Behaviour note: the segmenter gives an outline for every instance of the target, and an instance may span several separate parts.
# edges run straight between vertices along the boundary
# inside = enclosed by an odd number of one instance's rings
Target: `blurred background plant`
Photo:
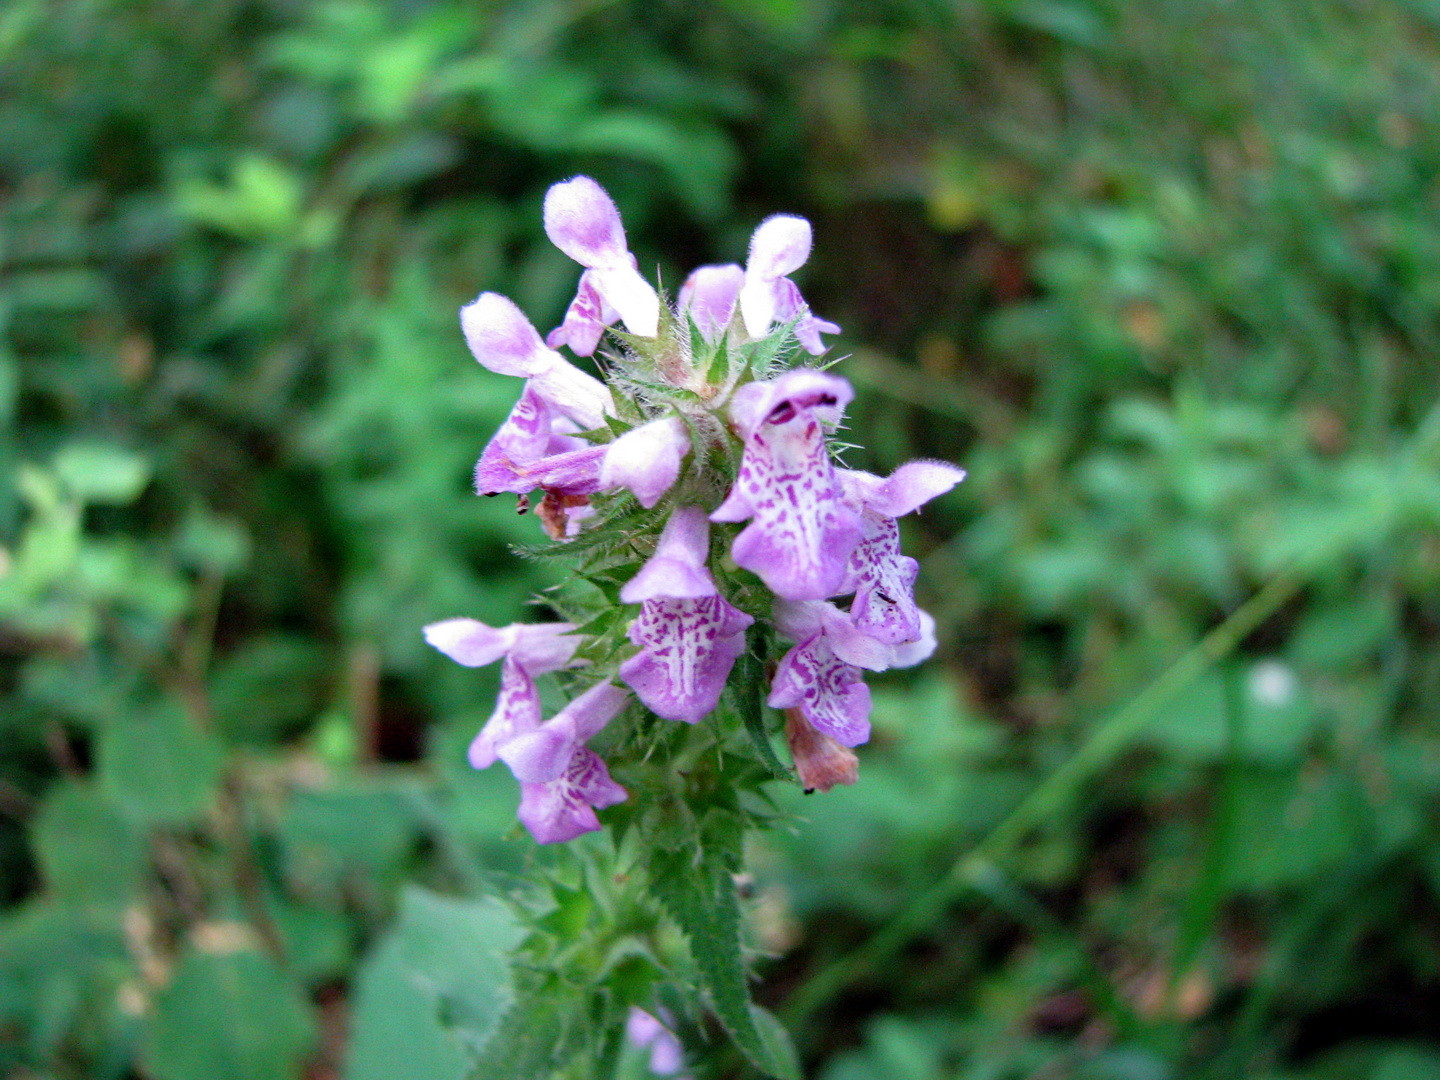
[[[507,292],[548,328],[567,303],[576,271],[540,234],[539,198],[551,182],[584,170],[616,196],[639,258],[673,286],[679,267],[738,258],[755,219],[785,209],[816,222],[806,297],[846,328],[839,350],[862,393],[850,420],[880,471],[917,452],[964,463],[971,479],[913,523],[922,594],[941,622],[942,660],[882,688],[858,787],[779,800],[804,821],[754,846],[747,910],[764,977],[757,995],[791,1024],[808,1073],[824,1079],[1420,1080],[1440,1075],[1440,650],[1440,277],[1440,8],[1426,2],[1147,0],[728,0],[716,4],[411,0],[11,0],[0,17],[0,1071],[19,1077],[458,1079],[521,1065],[472,1061],[507,1018],[514,930],[492,899],[537,852],[514,827],[509,776],[469,773],[461,751],[490,706],[487,680],[425,649],[418,627],[454,613],[509,623],[560,571],[513,556],[537,524],[468,491],[468,470],[515,393],[467,356],[455,311],[484,287]],[[583,858],[540,953],[600,935],[624,948],[623,914],[586,901]],[[603,1067],[642,1076],[624,1054]],[[718,1057],[705,1075],[743,1075]]]

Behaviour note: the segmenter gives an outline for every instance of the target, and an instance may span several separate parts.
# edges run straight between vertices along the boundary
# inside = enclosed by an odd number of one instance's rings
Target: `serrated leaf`
[[[383,1080],[400,1075],[444,1078],[464,1076],[472,1057],[483,1052],[515,1000],[511,955],[527,934],[512,912],[493,897],[472,900],[450,899],[413,886],[404,893],[399,920],[361,970],[354,1034],[345,1070],[346,1080]]]
[[[298,987],[263,954],[250,948],[221,954],[193,949],[186,953],[171,982],[159,997],[148,1026],[143,1053],[143,1072],[154,1080],[211,1080],[222,1076],[230,1080],[298,1080],[317,1035],[311,1012]]]
[[[724,812],[712,812],[702,826],[702,841],[698,858],[694,851],[658,852],[652,856],[651,886],[688,937],[697,972],[716,1014],[746,1057],[766,1075],[786,1080],[800,1080],[793,1061],[777,1050],[772,1038],[761,1032],[749,995],[746,966],[742,951],[740,911],[733,878],[740,865],[740,850],[743,827],[739,818]]]
[[[792,774],[779,759],[775,752],[765,725],[765,707],[761,697],[762,689],[767,683],[763,676],[762,660],[753,652],[746,652],[737,661],[735,675],[727,689],[731,690],[737,711],[740,715],[745,730],[765,767],[778,779],[791,779]]]

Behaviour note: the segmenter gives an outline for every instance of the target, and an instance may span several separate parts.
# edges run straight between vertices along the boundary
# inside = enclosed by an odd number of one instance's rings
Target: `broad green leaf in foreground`
[[[515,999],[510,955],[526,935],[513,914],[494,898],[460,901],[413,886],[404,894],[398,924],[378,945],[360,971],[353,1021],[353,1035],[344,1073],[346,1080],[388,1080],[402,1075],[409,1080],[462,1080]]]
[[[183,958],[171,981],[157,1000],[145,1042],[142,1061],[145,1075],[157,1080],[297,1080],[317,1036],[314,1021],[298,987],[285,976],[267,956],[250,947],[228,952],[189,951]]]

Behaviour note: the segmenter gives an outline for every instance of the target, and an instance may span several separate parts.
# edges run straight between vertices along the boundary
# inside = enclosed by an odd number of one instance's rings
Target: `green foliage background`
[[[1440,1075],[1440,407],[1440,7],[1428,0],[962,0],[465,3],[438,0],[9,0],[0,17],[0,1073],[21,1077],[460,1079],[479,1038],[506,1017],[516,926],[486,894],[542,854],[513,828],[513,782],[468,771],[461,749],[488,712],[491,683],[424,648],[419,626],[455,614],[508,623],[560,572],[510,554],[538,536],[534,520],[468,493],[467,472],[517,390],[468,358],[455,311],[484,287],[509,293],[548,330],[578,274],[539,230],[546,186],[583,170],[615,195],[640,261],[673,287],[693,264],[740,259],[753,224],[781,209],[811,216],[818,242],[802,284],[816,311],[843,324],[859,464],[884,470],[917,453],[964,463],[969,480],[906,527],[943,640],[938,661],[881,687],[859,786],[785,803],[805,820],[754,845],[745,910],[764,979],[756,994],[790,1026],[810,1075],[827,1080],[1223,1080],[1419,1080]],[[587,849],[550,917],[556,958],[578,927],[601,924],[623,949],[627,914],[592,902],[599,849]],[[612,1075],[639,1076],[640,1060],[610,1054]],[[722,1054],[702,1075],[742,1075]]]

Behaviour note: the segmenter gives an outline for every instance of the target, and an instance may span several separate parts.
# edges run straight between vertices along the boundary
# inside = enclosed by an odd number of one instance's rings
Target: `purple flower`
[[[475,469],[475,488],[480,495],[492,495],[505,492],[523,495],[538,488],[574,495],[590,494],[600,489],[600,474],[607,447],[589,445],[563,434],[562,419],[550,401],[531,379],[511,413],[486,446]]]
[[[522,784],[518,817],[539,843],[561,842],[600,827],[595,811],[625,800],[627,792],[611,780],[602,759],[583,745],[623,709],[629,693],[605,681],[583,692],[552,718],[543,722],[541,704],[533,676],[578,665],[573,657],[580,644],[573,624],[515,624],[498,630],[472,619],[457,618],[429,625],[424,631],[427,642],[464,666],[479,667],[503,659],[500,690],[494,712],[471,744],[467,755],[472,766],[480,770],[504,759]]]
[[[525,783],[545,783],[556,779],[564,773],[575,750],[604,728],[623,708],[629,696],[628,692],[606,681],[591,687],[570,702],[551,719],[511,738],[498,747],[497,756],[509,765],[516,778]]]
[[[601,826],[595,812],[623,801],[629,796],[625,789],[611,779],[602,758],[589,749],[577,746],[560,777],[545,783],[522,783],[518,818],[537,842],[542,844],[566,842],[584,833],[599,830]]]
[[[737,479],[726,500],[710,517],[717,522],[751,521],[733,543],[732,556],[737,564],[755,572],[776,595],[787,600],[821,599],[836,594],[843,582],[850,554],[864,536],[860,515],[845,499],[826,447],[824,426],[836,424],[854,392],[844,378],[809,369],[798,369],[770,381],[751,383],[736,391],[729,413],[746,444]]]
[[[677,311],[688,311],[701,335],[706,341],[715,342],[724,334],[731,323],[745,278],[745,271],[737,264],[701,266],[693,271],[682,286],[677,298]]]
[[[763,337],[775,323],[796,320],[795,333],[802,346],[815,356],[823,353],[826,348],[820,337],[821,333],[839,333],[839,326],[813,316],[790,275],[808,260],[812,242],[811,225],[804,218],[788,215],[775,215],[762,222],[752,236],[739,302],[747,333],[753,338]]]
[[[875,671],[912,666],[927,658],[935,650],[934,620],[921,612],[921,638],[915,642],[896,647],[877,640],[855,627],[849,617],[831,604],[819,601],[792,603],[777,600],[773,613],[778,630],[798,643],[783,657],[773,678],[768,703],[775,708],[796,708],[817,731],[850,748],[869,740],[870,691],[863,681],[862,669]]]
[[[671,1076],[679,1072],[683,1065],[683,1051],[677,1038],[661,1021],[649,1013],[637,1007],[632,1007],[628,1016],[626,1026],[626,1038],[636,1048],[650,1050],[649,1069],[652,1074],[660,1076]]]
[[[606,414],[613,412],[610,393],[605,384],[571,365],[557,352],[545,346],[533,326],[513,302],[496,293],[486,292],[461,310],[462,328],[471,352],[482,365],[495,373],[524,378],[557,411],[575,421],[584,431],[600,427]]]
[[[594,811],[625,800],[628,793],[611,779],[603,761],[584,745],[624,708],[629,693],[606,681],[588,689],[549,720],[500,744],[497,755],[505,761],[521,784],[521,799],[517,816],[538,843],[563,842],[601,827]]]
[[[599,475],[599,486],[607,490],[623,486],[632,491],[643,507],[651,509],[678,478],[682,458],[690,449],[690,437],[684,422],[676,416],[650,422],[625,433],[605,448]]]
[[[957,485],[966,476],[963,469],[938,461],[915,461],[899,467],[887,480],[862,472],[843,470],[839,476],[850,502],[860,507],[865,536],[849,557],[845,582],[839,591],[856,593],[849,612],[855,626],[876,639],[895,646],[921,639],[921,618],[912,593],[919,563],[901,553],[897,519]]]
[[[514,624],[498,629],[470,618],[453,618],[425,626],[423,631],[426,641],[449,658],[467,667],[486,666],[508,656],[523,664],[527,670],[536,675],[558,670],[570,666],[582,640],[572,635],[576,625],[569,623]]]
[[[573,635],[574,623],[516,624],[497,629],[473,619],[457,618],[425,626],[424,633],[427,642],[455,661],[469,667],[485,666],[503,659],[500,690],[493,714],[469,746],[468,758],[472,766],[482,770],[497,760],[499,748],[511,739],[539,727],[541,720],[541,703],[532,677],[577,665],[573,657],[582,641]]]
[[[623,603],[641,603],[641,613],[628,630],[629,638],[641,651],[621,664],[619,674],[653,713],[666,719],[695,723],[714,710],[736,658],[745,650],[745,631],[754,620],[721,597],[706,566],[709,550],[708,525],[703,509],[685,506],[673,512],[650,559],[620,593]]]
[[[619,317],[631,334],[650,338],[658,333],[659,300],[655,291],[638,272],[635,258],[629,253],[619,211],[607,193],[592,178],[578,176],[549,188],[544,201],[544,227],[549,238],[564,253],[587,268],[581,279],[577,293],[561,325],[549,335],[549,345],[568,344],[579,356],[593,353],[605,328]]]

